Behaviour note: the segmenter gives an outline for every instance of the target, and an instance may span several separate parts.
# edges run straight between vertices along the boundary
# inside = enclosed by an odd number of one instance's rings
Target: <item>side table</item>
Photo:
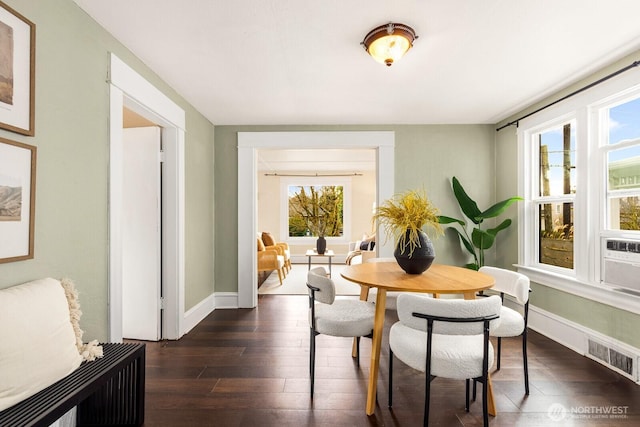
[[[332,261],[332,257],[335,256],[333,250],[327,250],[323,253],[325,254],[320,254],[315,250],[310,249],[306,251],[305,255],[307,256],[308,260],[308,270],[312,269],[311,268],[311,261],[312,257],[324,257],[328,258],[329,272],[329,277],[331,277]]]

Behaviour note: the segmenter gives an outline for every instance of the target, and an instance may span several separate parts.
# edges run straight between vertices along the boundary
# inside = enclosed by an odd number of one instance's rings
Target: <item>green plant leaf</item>
[[[455,196],[463,213],[471,220],[476,224],[478,224],[482,222],[481,212],[477,205],[475,201],[469,197],[460,183],[455,176],[452,179],[452,185]]]
[[[470,264],[465,264],[465,268],[474,270],[478,271],[479,269],[479,265],[476,263],[468,263]]]
[[[446,224],[455,223],[459,224],[464,227],[466,224],[465,222],[459,219],[454,218],[446,216],[438,216],[438,220],[440,224]]]
[[[478,228],[474,228],[472,232],[472,239],[474,246],[481,250],[485,250],[490,248],[493,244],[495,240],[495,235],[492,234],[484,230]]]
[[[524,199],[520,197],[513,197],[502,201],[495,204],[483,212],[481,214],[482,218],[486,219],[495,217],[499,215],[505,211],[509,206],[515,202]]]
[[[477,258],[473,244],[460,232],[460,231],[454,228],[452,230],[457,234],[460,240],[469,253],[473,255],[476,260]]]
[[[500,231],[507,228],[511,225],[512,221],[511,219],[506,219],[496,227],[491,229],[487,230],[487,232],[495,237],[499,231]]]

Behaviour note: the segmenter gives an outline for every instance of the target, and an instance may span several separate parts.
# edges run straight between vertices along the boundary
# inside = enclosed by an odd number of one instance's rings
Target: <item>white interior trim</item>
[[[185,112],[177,105],[111,52],[109,70],[110,112],[109,137],[110,143],[109,182],[109,338],[111,342],[122,342],[122,229],[121,222],[122,200],[122,128],[123,124],[122,111],[124,106],[131,109],[162,127],[162,136],[165,155],[163,174],[163,228],[162,232],[163,244],[163,291],[165,302],[165,309],[163,313],[163,338],[178,339],[184,334],[184,156]]]
[[[391,198],[394,193],[394,157],[395,135],[393,131],[347,131],[343,132],[238,132],[238,307],[252,308],[257,306],[257,261],[256,246],[257,202],[257,171],[256,150],[264,149],[377,149],[377,202]],[[393,255],[393,242],[381,242],[378,248],[379,256],[388,257]],[[376,235],[381,235],[379,229]]]

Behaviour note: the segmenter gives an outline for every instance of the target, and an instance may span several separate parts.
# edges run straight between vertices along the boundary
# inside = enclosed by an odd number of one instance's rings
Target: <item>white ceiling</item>
[[[633,51],[640,48],[640,0],[374,0],[185,0],[74,0],[81,7],[160,76],[215,125],[304,124],[400,124],[495,123]],[[359,44],[370,29],[391,21],[412,26],[420,37],[405,58],[389,68],[372,60]]]

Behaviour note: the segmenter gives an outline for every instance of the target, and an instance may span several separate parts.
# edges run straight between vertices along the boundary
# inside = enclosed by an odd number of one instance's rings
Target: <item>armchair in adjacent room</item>
[[[262,232],[260,237],[264,244],[267,249],[274,247],[277,247],[278,253],[284,257],[285,265],[284,267],[286,272],[290,271],[292,266],[291,263],[291,255],[288,243],[284,242],[276,242],[275,238],[268,232]]]
[[[345,262],[349,265],[361,264],[362,263],[367,262],[368,259],[376,257],[375,245],[376,243],[375,234],[371,235],[364,234],[362,240],[358,240],[354,242],[350,242],[347,256]]]
[[[279,250],[273,247],[267,249],[262,241],[259,237],[257,240],[257,262],[258,272],[269,272],[276,270],[278,274],[280,285],[283,285],[282,281],[285,275],[285,261],[284,256],[279,254]]]

